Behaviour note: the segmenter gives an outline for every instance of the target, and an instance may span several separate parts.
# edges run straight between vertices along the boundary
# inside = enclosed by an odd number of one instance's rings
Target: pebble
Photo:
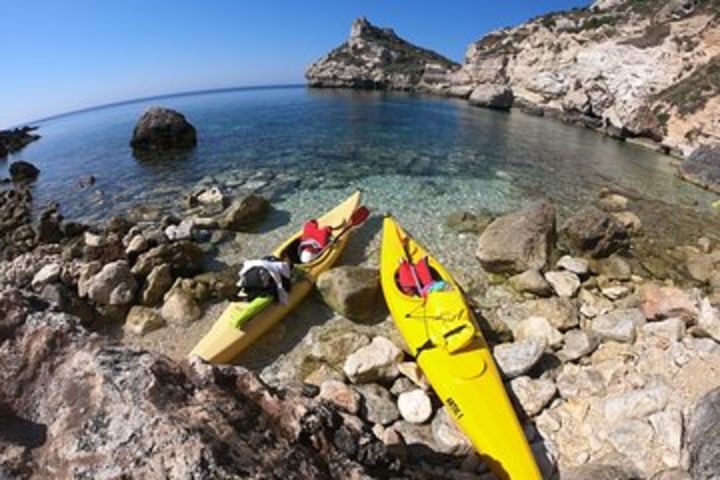
[[[564,346],[558,354],[563,361],[573,361],[590,354],[596,349],[599,344],[599,339],[593,332],[577,329],[566,332],[563,339]]]
[[[577,275],[568,271],[553,271],[545,273],[545,278],[559,297],[566,298],[571,298],[575,296],[580,287],[581,283]]]
[[[56,281],[59,279],[61,271],[61,265],[58,263],[50,263],[43,266],[33,277],[31,283],[33,289],[37,290],[41,289],[45,285]]]
[[[162,328],[166,323],[165,321],[156,310],[150,308],[139,306],[133,306],[130,310],[126,318],[124,329],[127,332],[136,335],[144,335],[152,331]]]
[[[657,322],[651,322],[642,326],[643,333],[648,336],[670,340],[679,341],[685,334],[686,330],[686,326],[685,322],[678,318],[671,318],[669,319]]]
[[[601,293],[606,297],[611,300],[617,300],[626,296],[629,294],[630,290],[627,286],[619,285],[617,286],[609,286],[601,289]]]
[[[698,325],[703,331],[717,342],[720,342],[720,312],[712,306],[709,300],[706,298],[700,302],[700,310],[697,321]]]
[[[671,391],[668,387],[662,384],[658,384],[612,396],[605,400],[604,414],[607,421],[613,423],[623,422],[626,420],[643,418],[649,415],[664,409],[669,399]]]
[[[557,392],[557,388],[555,384],[552,380],[543,378],[535,379],[525,376],[514,378],[509,384],[510,390],[514,395],[520,405],[527,416],[531,417],[537,415],[553,399]]]
[[[605,380],[602,374],[598,369],[591,367],[582,367],[569,363],[564,365],[562,370],[556,379],[556,385],[561,396],[566,399],[581,397],[587,397],[604,395],[605,391]]]
[[[360,394],[351,387],[342,382],[335,380],[325,380],[320,386],[319,398],[323,399],[336,405],[352,414],[356,414],[359,412],[361,399]]]
[[[393,395],[398,396],[402,393],[416,388],[416,385],[406,377],[398,377],[393,383],[390,391]]]
[[[126,255],[131,256],[136,256],[148,250],[149,248],[149,243],[145,236],[141,234],[137,234],[132,237],[129,242],[126,248]]]
[[[583,288],[580,291],[578,297],[581,303],[580,308],[580,313],[586,317],[591,318],[610,312],[614,307],[612,302],[607,299],[607,298],[595,295],[590,291]]]
[[[402,362],[398,364],[398,368],[399,372],[410,380],[413,384],[422,389],[426,391],[430,390],[430,385],[424,375],[422,371],[416,362]]]
[[[351,382],[356,383],[369,383],[379,381],[391,381],[398,376],[398,363],[403,359],[403,352],[392,342],[386,338],[381,336],[376,336],[370,344],[359,349],[346,358],[343,368],[344,372]]]
[[[509,278],[508,281],[511,287],[519,293],[530,293],[535,295],[544,296],[552,294],[552,288],[539,271],[534,269],[530,269]]]
[[[574,257],[566,255],[561,257],[556,264],[557,268],[568,271],[577,275],[583,277],[589,274],[589,262],[585,259],[578,257]]]
[[[528,339],[509,343],[497,345],[492,353],[499,368],[505,377],[509,379],[522,375],[527,372],[538,362],[544,351],[545,343],[534,339]]]
[[[429,420],[433,413],[431,400],[427,393],[421,389],[415,389],[401,394],[398,398],[398,409],[403,419],[411,423],[417,424],[421,424]]]
[[[513,334],[517,340],[533,339],[552,347],[559,346],[563,339],[561,332],[550,323],[547,318],[538,316],[533,316],[524,320],[514,329]]]
[[[161,316],[171,324],[187,325],[200,318],[202,314],[201,310],[194,298],[188,293],[182,290],[173,290],[164,303],[161,310]]]
[[[642,313],[639,309],[634,308],[630,309],[619,309],[597,317],[592,322],[591,329],[605,339],[611,340],[623,343],[630,343],[634,342],[636,335],[636,327],[641,326],[646,322]]]
[[[355,388],[361,395],[364,400],[362,411],[364,417],[370,422],[375,424],[388,425],[397,420],[400,416],[394,400],[388,391],[378,384],[366,384],[364,385],[359,385]]]
[[[442,453],[457,455],[467,455],[473,451],[472,444],[460,429],[447,411],[446,407],[442,406],[436,413],[431,423],[431,427],[434,438]]]

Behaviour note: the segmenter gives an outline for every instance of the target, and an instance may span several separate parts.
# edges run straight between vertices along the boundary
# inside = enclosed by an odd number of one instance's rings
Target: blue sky
[[[0,78],[0,128],[67,111],[132,98],[190,90],[264,84],[302,83],[305,66],[346,39],[352,19],[365,14],[376,25],[393,27],[401,37],[460,61],[468,44],[494,29],[515,24],[541,13],[587,5],[589,0],[426,1],[422,0],[329,0],[311,1],[289,0],[136,0],[110,1],[84,0],[36,0],[30,3],[2,0],[0,7],[4,45]]]

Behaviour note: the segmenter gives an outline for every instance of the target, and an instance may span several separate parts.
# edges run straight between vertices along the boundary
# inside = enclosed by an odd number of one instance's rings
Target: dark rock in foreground
[[[0,324],[0,414],[3,424],[0,446],[3,458],[0,476],[12,478],[115,478],[122,475],[137,478],[359,478],[377,471],[397,472],[401,465],[369,431],[359,430],[333,407],[303,396],[301,391],[287,390],[281,392],[268,388],[252,373],[240,367],[213,367],[199,361],[177,364],[164,356],[114,345],[84,330],[71,315],[36,310],[39,303],[16,290],[0,292],[0,305],[9,313]]]
[[[376,27],[364,18],[360,18],[353,21],[350,39],[324,57],[309,66],[305,74],[311,87],[342,87],[351,88],[413,91],[420,90],[435,90],[449,87],[448,74],[458,69],[459,65],[432,51],[415,46],[397,36],[392,29]]]
[[[701,399],[688,426],[687,440],[691,458],[691,473],[693,478],[702,479],[708,479],[715,478],[720,472],[720,388],[716,388]]]
[[[161,107],[151,107],[142,116],[135,127],[130,144],[135,152],[160,152],[168,150],[186,149],[195,147],[197,143],[196,130],[180,112]]]
[[[11,164],[9,168],[9,172],[12,180],[15,181],[20,181],[33,180],[37,178],[40,174],[40,170],[32,164],[28,162],[24,161],[19,161]]]
[[[0,131],[0,158],[21,149],[30,143],[39,139],[40,135],[31,132],[37,129],[34,127],[25,126],[25,127],[9,130]]]
[[[680,169],[680,174],[683,178],[704,188],[720,193],[720,144],[702,146],[693,151],[689,158],[683,163]]]

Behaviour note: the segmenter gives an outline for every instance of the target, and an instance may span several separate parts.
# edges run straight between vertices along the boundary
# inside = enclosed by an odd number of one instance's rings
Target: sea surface
[[[33,189],[38,207],[56,200],[67,219],[97,222],[138,205],[152,205],[168,212],[181,213],[183,196],[204,185],[221,185],[230,196],[252,189],[270,197],[275,211],[256,233],[238,235],[220,249],[219,258],[227,264],[270,251],[286,235],[358,189],[363,189],[367,205],[377,214],[390,212],[458,275],[461,282],[475,274],[478,263],[474,260],[475,236],[455,233],[444,226],[448,214],[457,211],[504,213],[542,196],[557,203],[561,219],[595,198],[602,187],[616,189],[631,197],[630,209],[641,215],[647,235],[695,238],[703,233],[714,196],[676,178],[674,160],[636,145],[615,140],[592,131],[514,111],[510,113],[474,108],[462,101],[412,95],[312,89],[289,87],[208,92],[143,100],[81,112],[37,122],[42,138],[0,164],[0,177],[11,160],[28,160],[43,171]],[[129,147],[133,126],[144,110],[154,104],[180,110],[198,130],[198,148],[177,157],[148,161],[134,158]],[[377,264],[380,216],[374,216],[355,240],[343,263]],[[98,180],[92,188],[80,189],[76,182],[90,174]],[[197,337],[207,325],[199,324],[191,337]]]

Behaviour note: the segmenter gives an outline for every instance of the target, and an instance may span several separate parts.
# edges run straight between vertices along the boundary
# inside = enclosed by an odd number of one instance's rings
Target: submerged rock
[[[10,164],[9,170],[10,176],[13,181],[21,181],[34,180],[40,175],[40,170],[32,164],[28,162],[24,161],[18,161]]]
[[[250,194],[241,198],[234,200],[230,206],[224,211],[218,219],[218,224],[221,228],[236,231],[245,231],[251,227],[261,222],[265,217],[270,209],[270,204],[264,197],[254,194]]]
[[[143,113],[134,129],[130,145],[135,152],[158,152],[166,150],[185,149],[195,147],[197,143],[197,135],[195,129],[180,112],[161,107],[151,107]]]
[[[490,272],[519,273],[529,269],[540,270],[545,266],[554,248],[555,240],[555,207],[545,200],[534,203],[519,211],[502,216],[492,222],[483,232],[479,238],[476,255],[483,267]]]
[[[507,110],[511,108],[514,100],[513,90],[509,87],[500,85],[481,85],[472,90],[468,100],[471,105],[481,107],[503,110]]]

